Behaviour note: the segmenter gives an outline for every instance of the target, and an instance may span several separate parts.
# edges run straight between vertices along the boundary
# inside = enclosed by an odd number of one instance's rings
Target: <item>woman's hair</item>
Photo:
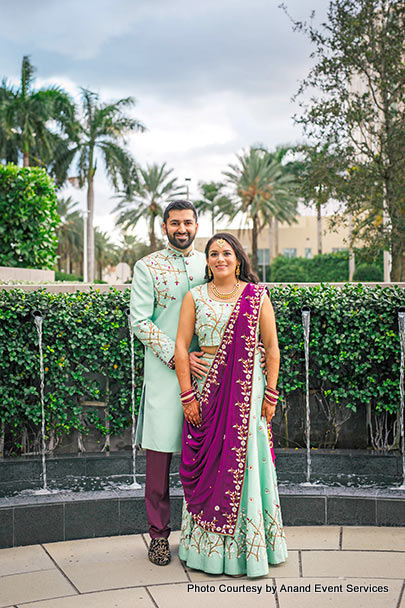
[[[219,232],[212,236],[206,244],[205,251],[206,259],[208,259],[209,250],[214,241],[221,239],[225,240],[232,248],[240,265],[240,273],[239,280],[249,283],[258,283],[259,279],[252,269],[248,258],[241,244],[237,238],[231,234],[223,232]],[[208,277],[208,265],[206,265],[205,273],[205,277],[208,281],[213,280]]]

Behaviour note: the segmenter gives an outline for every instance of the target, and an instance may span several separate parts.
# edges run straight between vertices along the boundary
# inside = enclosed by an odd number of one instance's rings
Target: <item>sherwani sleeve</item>
[[[130,305],[130,315],[132,331],[141,342],[147,347],[151,349],[154,354],[170,368],[174,370],[174,359],[175,341],[168,336],[152,321],[155,303],[154,298],[154,286],[151,274],[148,269],[142,261],[138,261],[135,265],[131,290]]]

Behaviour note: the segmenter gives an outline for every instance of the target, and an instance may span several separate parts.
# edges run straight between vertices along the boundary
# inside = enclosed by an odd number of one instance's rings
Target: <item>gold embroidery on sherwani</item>
[[[185,269],[178,269],[173,266],[173,254],[165,254],[162,252],[158,252],[153,255],[147,256],[143,261],[154,279],[155,305],[166,309],[168,301],[175,301],[176,297],[169,294],[169,287],[166,274],[171,273],[177,286],[179,282],[180,275],[186,273]]]
[[[170,285],[167,279],[168,272],[175,281],[175,286],[179,284],[180,276],[187,271],[177,268],[172,264],[178,257],[174,252],[166,254],[162,250],[149,255],[142,260],[147,269],[150,274],[153,281],[155,308],[166,308],[169,303],[176,300],[175,296],[169,293]],[[171,360],[174,350],[174,342],[151,321],[145,320],[137,324],[138,336],[144,345],[150,348],[157,357],[164,363],[170,367],[173,367]]]

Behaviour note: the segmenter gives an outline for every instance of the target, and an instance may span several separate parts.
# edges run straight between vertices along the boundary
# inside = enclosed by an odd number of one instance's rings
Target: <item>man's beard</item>
[[[187,249],[193,242],[195,237],[195,233],[191,235],[190,236],[188,232],[187,234],[188,238],[182,242],[178,241],[175,237],[168,234],[167,235],[169,242],[172,246],[178,249],[183,250]]]

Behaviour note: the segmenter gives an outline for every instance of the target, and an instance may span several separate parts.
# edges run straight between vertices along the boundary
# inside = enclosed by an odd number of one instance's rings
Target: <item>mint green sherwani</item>
[[[192,249],[188,256],[168,245],[166,249],[148,255],[135,264],[131,291],[130,308],[132,330],[145,347],[143,391],[137,429],[136,442],[146,449],[163,452],[181,452],[183,416],[179,395],[179,387],[174,368],[174,350],[180,310],[183,299],[189,289],[204,282],[205,262],[205,255]],[[196,344],[192,344],[191,350],[196,350]]]

